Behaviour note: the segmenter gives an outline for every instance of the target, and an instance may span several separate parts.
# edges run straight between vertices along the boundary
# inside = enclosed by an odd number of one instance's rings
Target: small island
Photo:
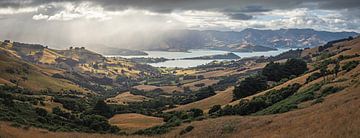
[[[188,58],[184,58],[184,60],[195,60],[193,59],[201,60],[205,60],[220,59],[239,59],[241,58],[237,55],[231,52],[231,53],[222,54],[207,56],[196,57]]]
[[[164,57],[158,58],[143,57],[139,57],[137,58],[131,58],[130,60],[134,62],[141,63],[146,63],[144,64],[149,63],[155,63],[164,62],[169,60],[173,60],[172,59],[162,58]]]
[[[118,48],[110,47],[106,47],[98,50],[95,51],[97,51],[104,55],[113,55],[130,56],[146,56],[149,54],[145,52],[140,50],[134,50]]]

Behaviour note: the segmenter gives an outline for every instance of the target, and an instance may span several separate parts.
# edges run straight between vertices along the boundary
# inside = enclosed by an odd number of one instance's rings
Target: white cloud
[[[18,14],[25,13],[36,12],[37,10],[37,8],[33,7],[28,7],[26,8],[21,8],[17,9],[11,8],[0,8],[0,15],[9,15]]]
[[[37,20],[45,20],[49,18],[49,16],[48,15],[44,15],[40,13],[41,14],[35,15],[33,16],[32,19]]]

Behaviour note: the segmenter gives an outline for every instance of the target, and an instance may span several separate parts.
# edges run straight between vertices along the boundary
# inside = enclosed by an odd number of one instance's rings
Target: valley
[[[209,137],[236,137],[240,135],[246,137],[301,137],[305,132],[309,137],[318,136],[322,137],[333,136],[353,137],[359,135],[358,93],[359,89],[360,37],[351,37],[329,42],[323,45],[310,48],[287,50],[275,55],[260,55],[248,53],[253,56],[242,56],[238,59],[213,61],[206,64],[185,68],[154,67],[142,61],[145,59],[132,60],[128,58],[105,56],[98,54],[83,47],[71,47],[65,50],[52,49],[47,46],[6,41],[0,43],[0,92],[0,118],[1,122],[0,137],[24,137],[30,134],[34,137],[67,137],[71,135],[77,137],[196,137],[204,136]],[[211,55],[188,57],[198,59],[211,59],[228,58],[223,55],[215,54]],[[347,127],[339,129],[335,126],[339,123]],[[240,56],[233,52],[232,57]],[[344,116],[338,119],[338,115]]]

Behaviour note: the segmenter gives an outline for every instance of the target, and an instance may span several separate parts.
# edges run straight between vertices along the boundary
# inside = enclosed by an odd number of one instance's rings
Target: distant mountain
[[[270,51],[274,51],[278,49],[270,47],[255,45],[245,44],[241,44],[241,43],[239,44],[231,44],[224,47],[215,47],[212,49],[227,50],[235,52],[257,52]]]
[[[248,45],[247,49],[259,50],[256,48],[252,48],[252,46],[262,46],[276,48],[296,48],[313,47],[318,46],[324,44],[329,41],[345,38],[358,35],[358,33],[354,32],[336,32],[318,31],[311,29],[290,29],[268,30],[248,29],[239,32],[229,31],[221,31],[207,30],[203,31],[195,30],[176,30],[165,33],[162,40],[157,43],[150,44],[144,49],[151,50],[176,51],[185,51],[191,49],[224,49],[232,51],[235,51],[239,48],[234,46],[239,46]]]

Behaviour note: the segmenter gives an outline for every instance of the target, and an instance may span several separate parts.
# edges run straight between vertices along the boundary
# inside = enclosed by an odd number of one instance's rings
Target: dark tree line
[[[290,59],[283,63],[277,63],[271,62],[266,65],[259,74],[245,78],[238,86],[235,86],[235,88],[233,92],[234,99],[238,99],[246,97],[254,94],[260,91],[262,91],[268,88],[267,81],[273,81],[277,82],[283,79],[285,79],[289,78],[293,76],[298,76],[302,74],[306,71],[307,71],[307,66],[306,62],[300,59]]]
[[[265,66],[265,67],[262,71],[262,75],[263,75],[268,78],[266,79],[269,81],[275,81],[275,82],[279,81],[284,78],[288,78],[293,75],[296,76],[303,74],[306,70],[307,72],[307,66],[306,62],[300,59],[290,59],[283,63],[277,63],[271,62]]]

